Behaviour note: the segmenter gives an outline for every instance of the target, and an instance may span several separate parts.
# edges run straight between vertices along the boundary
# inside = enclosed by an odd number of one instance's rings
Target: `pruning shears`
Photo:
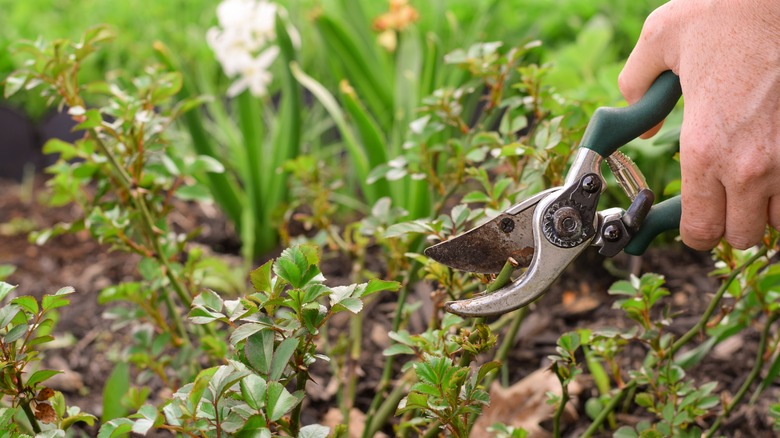
[[[661,232],[679,228],[682,202],[678,196],[654,205],[654,196],[636,165],[617,149],[659,123],[671,112],[682,94],[679,78],[668,70],[658,77],[642,99],[633,105],[620,108],[604,107],[597,109],[587,127],[563,185],[543,191],[509,208],[491,220],[460,235],[427,248],[425,254],[436,261],[459,270],[488,274],[499,272],[508,260],[518,268],[527,267],[526,271],[510,284],[492,293],[478,295],[474,298],[446,303],[449,312],[464,316],[487,316],[505,313],[530,304],[546,292],[567,267],[589,246],[599,247],[599,253],[610,258],[622,251],[636,255],[642,254],[654,238]],[[607,184],[601,172],[601,164],[605,159],[615,179],[631,199],[629,209],[613,208],[597,211],[598,201]]]

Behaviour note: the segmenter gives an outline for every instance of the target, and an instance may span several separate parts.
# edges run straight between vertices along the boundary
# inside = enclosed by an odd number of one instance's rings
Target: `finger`
[[[752,247],[760,242],[764,234],[768,220],[768,208],[769,200],[761,190],[753,190],[742,185],[730,185],[726,190],[726,223],[724,235],[725,240],[735,248],[743,250]]]
[[[769,203],[768,210],[769,224],[774,228],[780,232],[780,195],[775,195],[770,198]]]
[[[683,125],[680,138],[681,146],[681,153],[680,157],[682,178],[682,211],[680,227],[680,234],[684,243],[693,249],[702,250],[708,250],[716,246],[726,230],[726,190],[717,176],[718,172],[707,168],[711,163],[711,156],[707,153],[710,146],[707,142],[698,140],[706,138],[705,136],[695,137],[695,123]]]

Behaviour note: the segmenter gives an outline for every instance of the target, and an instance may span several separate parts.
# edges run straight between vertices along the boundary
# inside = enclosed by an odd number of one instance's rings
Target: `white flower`
[[[275,27],[277,13],[284,12],[276,4],[265,0],[224,0],[217,8],[218,27],[209,29],[206,35],[206,39],[227,76],[237,79],[228,90],[228,95],[235,96],[247,88],[255,96],[265,95],[273,76],[268,70],[280,51],[274,44],[276,38]]]
[[[277,46],[271,46],[256,57],[252,59],[242,66],[239,77],[229,88],[227,92],[229,97],[233,97],[248,89],[253,96],[262,96],[266,94],[268,85],[272,79],[272,74],[267,70],[278,55],[279,49]]]

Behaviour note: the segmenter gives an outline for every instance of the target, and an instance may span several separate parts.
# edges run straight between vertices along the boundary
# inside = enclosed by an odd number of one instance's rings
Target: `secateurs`
[[[425,254],[434,260],[460,270],[483,273],[497,273],[510,258],[517,267],[527,267],[526,272],[510,284],[492,293],[479,295],[474,298],[446,303],[447,311],[464,316],[484,316],[500,314],[528,305],[542,295],[573,261],[589,246],[598,246],[601,254],[611,257],[622,251],[632,254],[641,254],[656,235],[663,231],[679,227],[681,205],[679,196],[653,206],[654,197],[636,166],[616,149],[663,121],[681,97],[679,78],[668,70],[659,76],[642,99],[631,106],[620,108],[599,108],[589,123],[563,186],[545,190],[511,207],[490,221],[451,239],[427,248]],[[606,159],[617,180],[632,200],[628,209],[612,208],[597,212],[598,200],[606,185],[601,172],[601,163]]]

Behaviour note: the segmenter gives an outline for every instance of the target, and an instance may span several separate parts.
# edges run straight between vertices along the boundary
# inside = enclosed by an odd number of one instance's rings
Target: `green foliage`
[[[480,414],[482,406],[489,404],[488,394],[478,386],[478,382],[482,380],[486,374],[500,365],[494,362],[486,363],[479,368],[478,373],[470,376],[470,368],[466,366],[456,366],[449,357],[428,356],[422,362],[415,364],[414,369],[419,382],[412,386],[408,395],[399,403],[398,414],[416,410],[421,410],[427,415],[438,420],[453,436],[464,437],[469,435],[469,423],[473,414]]]
[[[71,302],[67,296],[75,292],[70,286],[62,288],[52,295],[44,295],[39,301],[31,296],[21,296],[8,300],[8,295],[17,288],[0,280],[0,300],[3,304],[0,308],[0,394],[10,398],[11,407],[0,407],[0,424],[5,432],[14,432],[19,433],[31,430],[35,433],[45,432],[51,436],[64,436],[64,432],[76,423],[81,422],[93,425],[96,419],[93,415],[81,412],[78,407],[67,407],[62,394],[45,386],[46,380],[62,372],[57,370],[36,369],[40,359],[40,350],[43,345],[55,339],[50,333],[56,319],[56,309],[66,306]],[[19,422],[22,415],[27,419],[27,424]]]
[[[200,371],[193,381],[182,386],[158,414],[151,406],[143,406],[136,415],[105,423],[100,433],[109,436],[130,430],[142,433],[152,428],[163,427],[187,434],[201,434],[219,436],[223,433],[242,435],[279,433],[283,432],[293,436],[328,436],[327,429],[316,425],[301,427],[300,420],[301,403],[305,396],[306,382],[311,379],[308,369],[316,362],[330,359],[319,351],[315,342],[324,326],[333,315],[342,312],[359,313],[365,299],[378,292],[399,289],[398,283],[374,279],[365,283],[334,287],[326,286],[319,268],[320,256],[317,248],[309,245],[287,248],[278,259],[272,260],[252,271],[250,278],[255,292],[236,300],[225,300],[214,292],[206,290],[194,299],[189,320],[196,324],[224,323],[230,328],[231,357],[226,365],[217,366]],[[297,389],[290,393],[289,386]]]

